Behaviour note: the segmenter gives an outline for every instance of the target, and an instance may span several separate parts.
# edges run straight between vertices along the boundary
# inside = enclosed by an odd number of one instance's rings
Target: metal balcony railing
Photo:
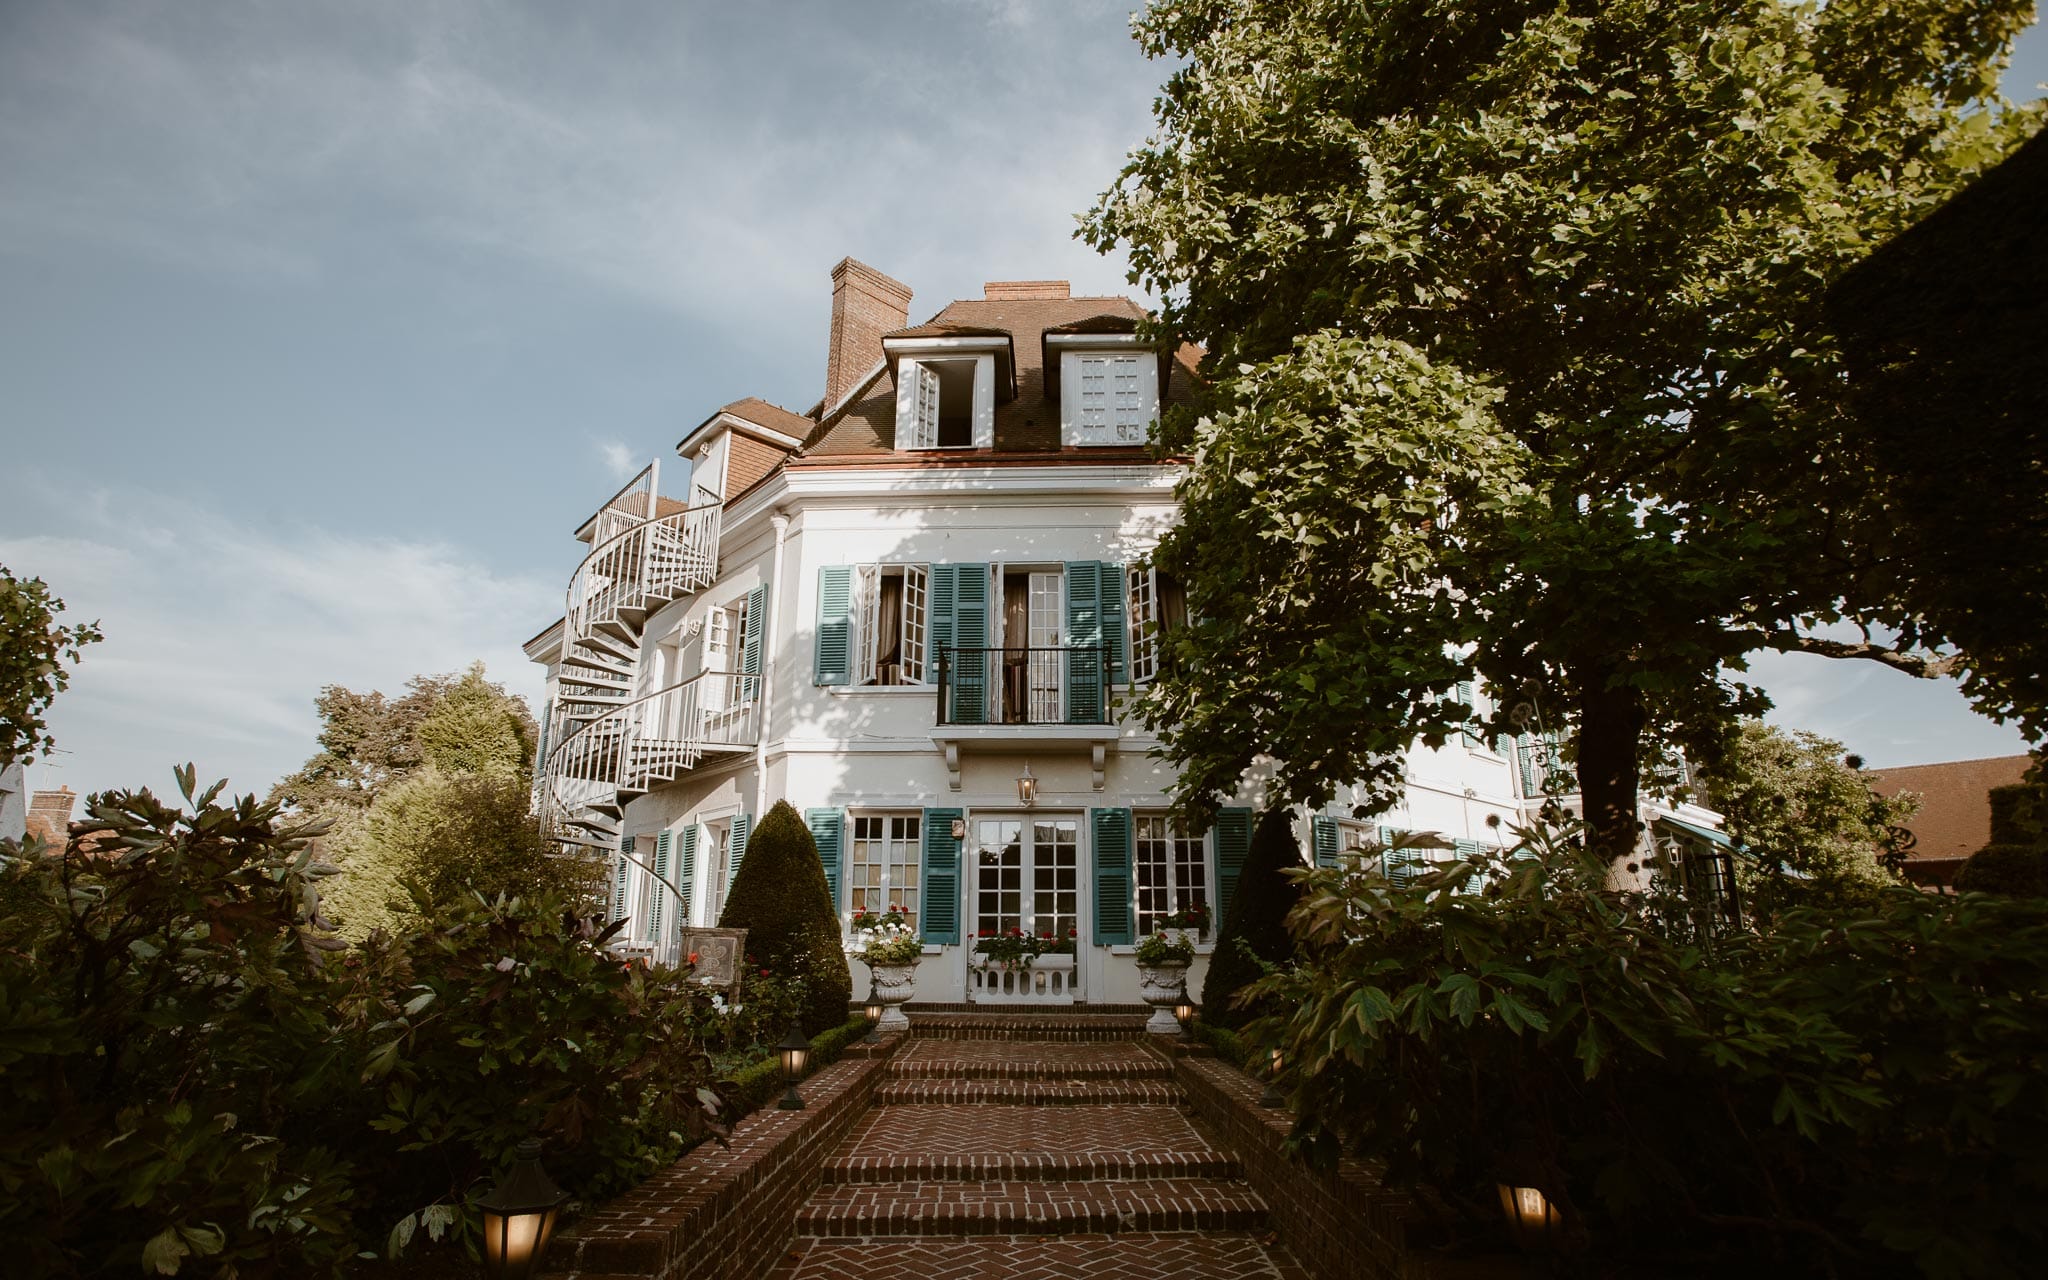
[[[1071,645],[1043,647],[936,647],[937,725],[1106,725],[1111,723],[1111,651],[1108,645]]]

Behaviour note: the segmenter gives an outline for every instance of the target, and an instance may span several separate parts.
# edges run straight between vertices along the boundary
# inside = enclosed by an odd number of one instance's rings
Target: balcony
[[[1025,647],[935,646],[933,673],[936,697],[934,741],[945,753],[952,789],[960,789],[959,755],[970,751],[1089,750],[1095,790],[1103,787],[1105,758],[1120,736],[1114,715],[1114,688],[1107,677],[1112,667],[1112,651],[1105,644]]]

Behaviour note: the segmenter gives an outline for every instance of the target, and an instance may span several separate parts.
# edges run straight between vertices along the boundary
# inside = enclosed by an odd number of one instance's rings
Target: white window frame
[[[856,907],[866,906],[871,913],[879,913],[895,902],[904,906],[914,929],[921,928],[923,920],[922,845],[924,814],[911,810],[850,811],[847,821],[847,919]],[[878,898],[874,904],[862,903],[858,896],[868,888],[860,883],[862,868],[872,863],[880,868],[873,891]],[[862,823],[878,823],[879,835],[862,836]],[[908,834],[898,835],[898,823],[911,823]],[[879,859],[863,859],[863,852],[881,852]],[[903,885],[898,879],[916,880],[915,884]]]
[[[1141,933],[1148,933],[1159,927],[1156,920],[1179,909],[1183,892],[1197,886],[1182,883],[1183,869],[1191,865],[1200,870],[1200,901],[1211,910],[1211,928],[1203,933],[1204,940],[1213,936],[1220,922],[1214,918],[1215,886],[1209,836],[1188,837],[1171,813],[1133,813],[1132,895],[1135,920]],[[1149,911],[1143,906],[1147,890],[1142,881],[1143,869],[1150,864],[1145,848],[1146,843],[1163,840],[1166,846],[1164,856],[1166,909]],[[1192,847],[1193,858],[1179,856]],[[1156,921],[1148,926],[1148,915]]]
[[[703,844],[699,852],[699,863],[704,869],[705,888],[704,893],[706,927],[716,927],[727,899],[734,870],[730,865],[732,817],[702,821],[700,825]]]
[[[849,611],[855,666],[852,683],[856,688],[927,687],[926,641],[928,633],[929,568],[924,564],[871,563],[853,566]],[[898,685],[878,685],[880,581],[885,576],[900,576],[904,584],[900,599],[899,629],[902,678]]]
[[[1158,358],[1155,352],[1134,342],[1060,352],[1062,444],[1075,447],[1133,447],[1149,443],[1159,414]]]
[[[897,365],[897,446],[899,450],[922,452],[958,452],[993,448],[995,358],[992,352],[949,348],[902,356]],[[968,440],[966,444],[943,445],[938,442],[940,397],[939,374],[928,365],[950,363],[972,364],[972,382]]]

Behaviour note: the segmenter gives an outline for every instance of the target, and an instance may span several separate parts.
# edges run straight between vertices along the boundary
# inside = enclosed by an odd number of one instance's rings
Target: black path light
[[[884,1006],[878,1001],[871,999],[864,1006],[863,1015],[867,1024],[867,1031],[863,1042],[869,1044],[878,1043],[878,1023],[884,1012]]]
[[[1497,1190],[1503,1212],[1515,1241],[1521,1248],[1531,1251],[1546,1251],[1554,1245],[1561,1219],[1556,1208],[1538,1187],[1497,1183]]]
[[[1193,1026],[1198,1013],[1197,1006],[1187,999],[1184,999],[1174,1007],[1174,1014],[1180,1025],[1184,1035],[1191,1035]]]
[[[561,1207],[570,1197],[553,1183],[539,1162],[542,1144],[530,1139],[519,1144],[513,1166],[505,1178],[477,1202],[484,1218],[483,1243],[483,1269],[487,1280],[524,1280],[540,1274],[540,1264],[551,1238]]]
[[[779,1109],[792,1110],[803,1109],[805,1105],[796,1087],[804,1072],[812,1047],[810,1041],[801,1033],[800,1028],[793,1026],[787,1036],[777,1047],[784,1076],[790,1088],[778,1104]]]
[[[1263,1107],[1276,1108],[1284,1105],[1284,1099],[1278,1090],[1278,1082],[1283,1066],[1283,1058],[1281,1050],[1276,1047],[1269,1050],[1268,1061],[1268,1080],[1265,1091],[1259,1100],[1259,1105]]]

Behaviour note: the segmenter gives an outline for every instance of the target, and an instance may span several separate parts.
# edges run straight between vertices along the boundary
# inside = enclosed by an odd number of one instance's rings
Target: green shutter
[[[610,921],[615,922],[623,918],[629,885],[629,868],[631,864],[625,854],[631,850],[631,838],[627,837],[621,841],[621,852],[615,855],[616,868],[612,892],[611,910],[609,916]]]
[[[961,841],[952,836],[952,823],[965,815],[957,808],[938,809],[928,808],[923,811],[924,866],[923,871],[923,909],[921,913],[921,931],[925,942],[940,945],[953,945],[959,942],[961,855]]]
[[[840,891],[843,863],[843,812],[836,808],[813,808],[806,811],[806,823],[812,833],[822,864],[829,897],[832,903],[835,917],[841,913]]]
[[[929,571],[929,642],[934,649],[929,662],[936,663],[939,648],[947,649],[948,723],[977,725],[987,720],[989,601],[989,566],[985,563],[931,565]]]
[[[1534,738],[1529,733],[1523,733],[1515,741],[1515,756],[1518,767],[1523,798],[1536,798],[1539,794],[1535,778],[1533,751]]]
[[[1102,641],[1101,583],[1097,562],[1068,562],[1064,567],[1067,651],[1064,657],[1067,688],[1067,721],[1072,724],[1098,724],[1106,721],[1099,647]]]
[[[741,656],[741,672],[748,675],[759,675],[762,669],[764,617],[766,586],[757,586],[747,593]],[[749,698],[759,695],[756,691],[742,695]]]
[[[1119,563],[1098,563],[1096,567],[1098,583],[1098,601],[1101,613],[1102,637],[1108,648],[1109,671],[1106,680],[1107,685],[1121,685],[1127,682],[1125,655],[1127,637],[1126,620],[1126,583],[1125,566]]]
[[[657,836],[655,857],[653,861],[654,883],[652,887],[652,908],[649,913],[648,930],[645,940],[659,944],[662,940],[666,906],[667,891],[665,881],[667,876],[671,838],[669,832],[662,832]]]
[[[1481,740],[1475,731],[1476,725],[1476,698],[1473,681],[1459,681],[1456,685],[1456,699],[1468,708],[1465,722],[1461,729],[1461,734],[1465,745],[1469,747],[1481,746]]]
[[[1230,905],[1248,855],[1252,826],[1252,811],[1248,808],[1225,808],[1218,811],[1213,831],[1217,873],[1217,921],[1228,920]]]
[[[817,685],[844,685],[852,682],[852,663],[850,625],[852,567],[840,565],[820,567],[814,661],[814,678]]]
[[[1116,808],[1091,810],[1094,881],[1094,943],[1099,945],[1128,944],[1133,940],[1132,886],[1131,882],[1133,825],[1130,809]]]
[[[732,819],[729,833],[728,852],[728,889],[744,857],[751,830],[751,815],[740,813]]]
[[[685,923],[691,922],[694,903],[696,859],[699,829],[694,822],[682,828],[679,841],[677,887],[682,899],[678,910]]]
[[[1312,818],[1312,841],[1316,867],[1333,868],[1339,866],[1340,832],[1337,820],[1327,816],[1317,815]]]

